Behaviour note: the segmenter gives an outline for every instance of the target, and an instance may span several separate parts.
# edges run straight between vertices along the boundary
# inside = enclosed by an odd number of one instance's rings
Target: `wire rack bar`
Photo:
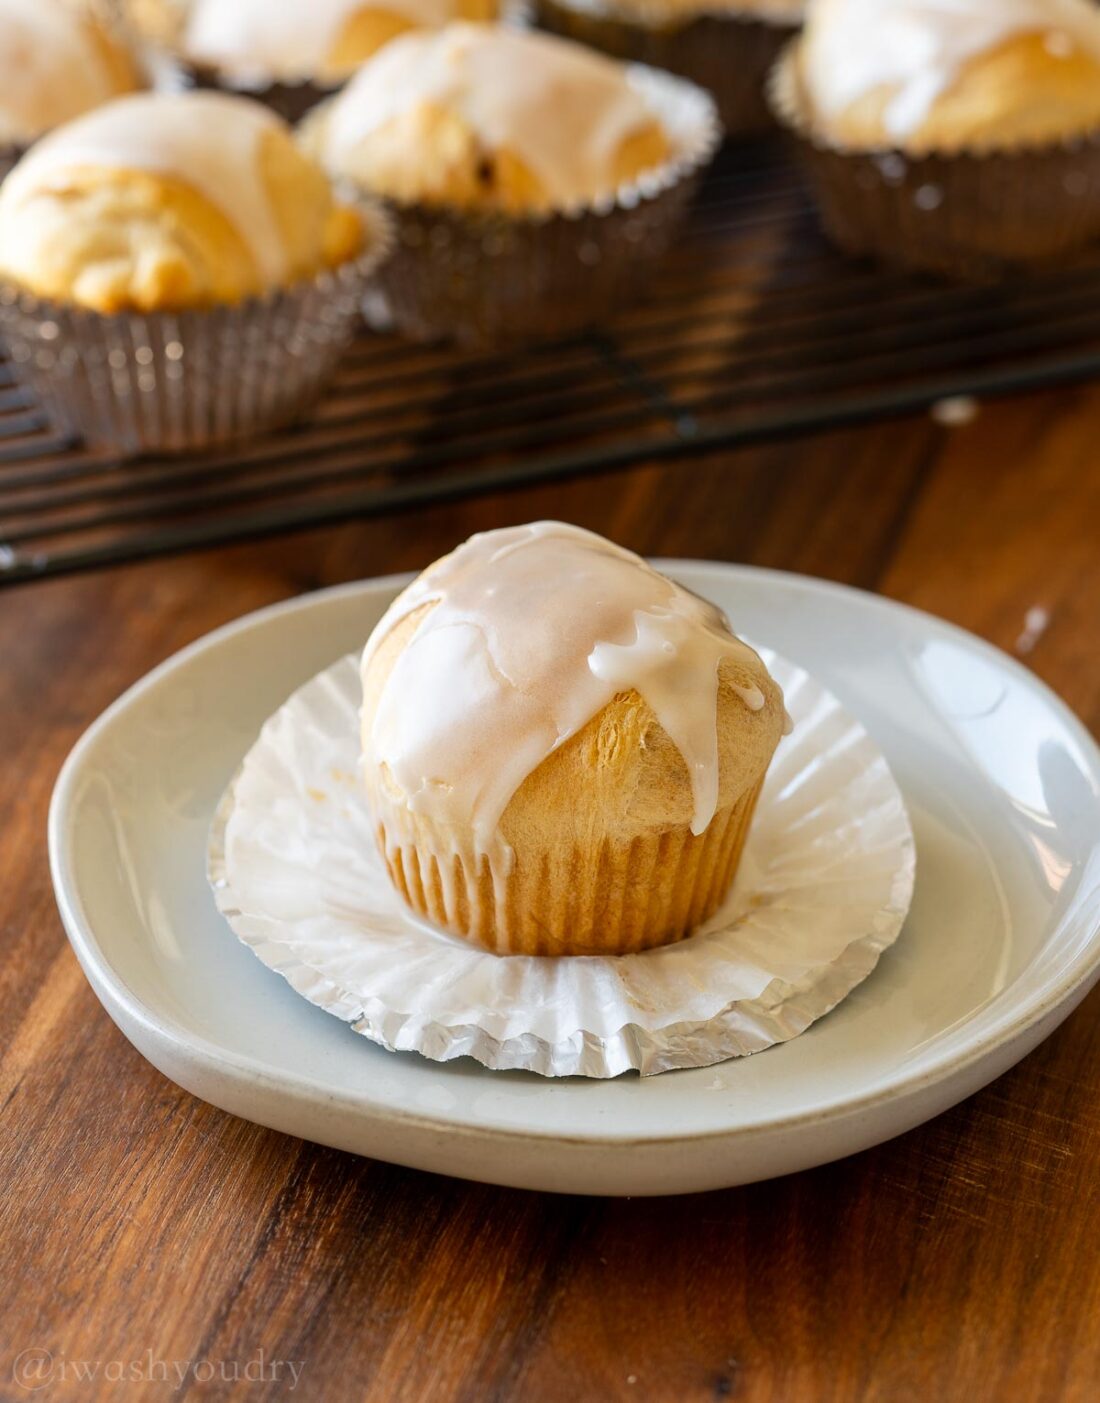
[[[690,226],[639,303],[601,330],[503,353],[417,345],[365,330],[350,349],[334,386],[307,421],[287,431],[199,457],[123,463],[60,437],[0,360],[0,585],[266,535],[551,479],[622,469],[643,461],[688,462],[694,455],[911,412],[958,395],[993,396],[1100,375],[1100,251],[1064,267],[1002,286],[961,287],[848,260],[830,249],[817,229],[809,193],[781,148],[768,145],[726,151],[703,189]]]

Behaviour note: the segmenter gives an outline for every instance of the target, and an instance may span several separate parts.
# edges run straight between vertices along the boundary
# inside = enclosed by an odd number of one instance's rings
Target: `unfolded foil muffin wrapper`
[[[1062,143],[994,150],[963,150],[945,154],[917,155],[896,149],[854,150],[830,145],[814,133],[801,95],[792,44],[777,61],[768,84],[768,97],[779,123],[797,139],[799,154],[813,184],[823,225],[833,241],[847,252],[907,268],[937,272],[962,281],[995,281],[1024,266],[1048,263],[1079,250],[1100,237],[1100,130]]]
[[[420,340],[451,339],[474,346],[567,334],[604,319],[638,293],[678,231],[701,175],[720,144],[721,128],[712,98],[695,84],[634,64],[627,75],[671,138],[673,158],[601,200],[545,215],[514,216],[495,212],[470,213],[417,203],[385,202],[396,227],[394,251],[377,279],[382,302],[367,309],[369,319]],[[322,107],[301,128],[307,149],[317,151],[313,122],[325,120]]]
[[[797,6],[770,12],[749,6],[697,4],[670,9],[667,5],[609,0],[533,0],[533,17],[540,28],[588,45],[621,60],[649,65],[685,77],[712,93],[727,137],[752,136],[775,126],[766,96],[767,77],[778,55],[801,24]]]
[[[557,958],[495,955],[437,931],[413,916],[397,896],[384,869],[359,772],[359,660],[346,657],[304,685],[270,718],[219,805],[210,833],[208,872],[216,903],[237,936],[305,998],[383,1047],[443,1061],[467,1055],[492,1069],[522,1069],[548,1076],[613,1077],[632,1069],[645,1074],[709,1065],[793,1038],[832,1008],[870,974],[883,951],[897,939],[911,901],[915,870],[914,840],[902,796],[878,747],[830,693],[802,669],[762,648],[759,653],[784,691],[794,725],[772,761],[732,893],[717,915],[686,941],[630,956]]]
[[[393,240],[385,211],[362,202],[366,241],[360,256],[302,282],[238,304],[175,312],[128,312],[109,315],[39,297],[13,285],[0,283],[0,330],[17,377],[31,389],[57,431],[124,457],[203,450],[293,421],[314,402],[327,383],[358,324],[362,301]]]

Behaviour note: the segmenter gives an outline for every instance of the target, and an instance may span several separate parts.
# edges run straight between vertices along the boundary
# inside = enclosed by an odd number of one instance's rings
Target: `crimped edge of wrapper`
[[[0,282],[0,326],[16,376],[32,390],[59,431],[124,456],[198,451],[272,429],[304,413],[322,392],[357,324],[363,295],[393,247],[392,221],[378,203],[359,198],[355,204],[363,221],[365,241],[360,254],[299,282],[230,304],[170,311],[104,313],[43,297],[11,282]],[[311,321],[324,342],[320,351],[305,358],[284,339],[262,339],[263,329],[282,315]],[[267,358],[262,385],[255,375],[260,350]],[[206,364],[187,371],[204,357]]]
[[[857,744],[868,748],[857,769],[860,777],[875,772],[889,793],[877,790],[872,813],[895,805],[897,855],[892,859],[888,895],[851,927],[851,938],[824,960],[807,965],[797,978],[775,974],[754,998],[740,997],[686,1020],[682,1016],[654,1025],[655,1007],[644,1005],[642,1018],[623,1017],[597,1033],[576,1025],[554,1037],[534,1032],[514,1004],[481,1006],[479,1022],[455,1010],[450,1019],[433,1003],[414,1010],[388,993],[377,995],[360,986],[355,992],[337,976],[323,972],[300,940],[282,938],[280,917],[242,911],[229,875],[226,837],[244,775],[269,726],[308,692],[319,691],[306,710],[319,706],[329,719],[321,725],[354,725],[350,691],[359,679],[358,656],[349,654],[299,688],[268,721],[219,800],[213,816],[207,844],[207,875],[217,907],[235,936],[299,995],[348,1024],[354,1032],[391,1051],[414,1052],[443,1063],[467,1055],[492,1070],[526,1070],[542,1076],[581,1075],[602,1080],[633,1070],[644,1075],[715,1064],[789,1040],[826,1015],[871,973],[883,952],[894,944],[901,932],[914,892],[916,850],[911,820],[886,758],[859,724],[809,675],[797,668],[784,687],[817,689],[819,699],[809,702],[807,737],[818,737],[816,755],[835,753],[838,738],[828,740],[835,711],[820,712],[822,697],[858,731]],[[496,961],[495,956],[446,934],[411,915],[394,894],[409,929],[465,950],[468,958]],[[691,940],[624,958],[637,961],[660,960],[691,949]],[[564,963],[582,970],[608,962],[581,957]],[[724,918],[722,909],[698,934],[703,941]],[[852,738],[846,729],[839,742],[848,754]],[[371,829],[364,825],[361,837],[369,844]],[[390,885],[380,865],[377,879]]]
[[[1022,143],[1009,147],[986,142],[939,149],[906,149],[886,143],[868,148],[833,143],[816,131],[803,101],[797,71],[798,38],[785,47],[768,75],[767,96],[777,122],[796,140],[801,159],[813,182],[822,222],[828,235],[847,252],[963,280],[992,281],[1022,267],[1036,266],[1073,252],[1100,237],[1100,128],[1053,142]]]
[[[720,146],[722,129],[714,99],[697,84],[643,65],[631,64],[627,73],[669,135],[675,151],[673,158],[600,197],[553,210],[514,215],[494,211],[467,212],[419,202],[402,203],[363,191],[386,207],[395,225],[395,249],[378,282],[395,329],[416,339],[450,338],[477,345],[564,334],[600,320],[624,302],[673,239],[697,182]],[[322,162],[318,137],[326,103],[309,114],[298,130],[308,152]],[[334,180],[356,186],[340,173],[329,171]]]
[[[384,799],[375,803],[379,850],[396,891],[416,915],[476,947],[501,956],[603,957],[637,953],[686,939],[718,910],[732,886],[765,778],[765,774],[732,804],[718,811],[702,834],[694,836],[687,825],[637,838],[614,852],[609,842],[602,845],[594,862],[591,850],[549,851],[528,854],[509,868],[473,848],[443,850],[433,844],[439,832],[398,805],[395,813]],[[653,891],[656,873],[661,875],[661,893]],[[557,942],[547,933],[551,930],[567,933]]]
[[[912,903],[915,842],[910,828],[906,842],[910,860],[896,874],[889,903],[876,930],[854,937],[839,958],[809,971],[797,984],[774,978],[756,1000],[737,1000],[719,1014],[703,1020],[675,1022],[655,1030],[627,1022],[606,1038],[582,1029],[552,1043],[532,1032],[499,1039],[479,1025],[446,1024],[395,1009],[378,998],[357,996],[310,968],[310,1001],[333,1011],[337,1006],[353,1031],[391,1052],[414,1052],[442,1063],[468,1056],[491,1070],[524,1070],[548,1077],[578,1075],[605,1080],[633,1070],[647,1076],[678,1069],[714,1065],[791,1040],[827,1014],[872,973],[884,951],[893,945]],[[223,794],[212,821],[207,854],[207,875],[219,912],[265,965],[297,989],[295,975],[303,968],[293,948],[242,935],[235,923],[243,914],[233,901],[226,868],[226,828],[234,806],[239,770]],[[714,1056],[700,1062],[694,1050],[705,1038]],[[591,1070],[595,1059],[601,1071]]]
[[[737,139],[767,131],[776,124],[765,94],[766,79],[777,55],[802,24],[801,6],[796,6],[785,16],[744,7],[694,6],[670,14],[659,6],[620,4],[613,0],[531,0],[532,17],[541,29],[577,41],[624,61],[640,63],[674,73],[708,90],[715,99],[726,137]]]

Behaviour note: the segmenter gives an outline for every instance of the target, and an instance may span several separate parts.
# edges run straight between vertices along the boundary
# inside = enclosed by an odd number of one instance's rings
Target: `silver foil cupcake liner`
[[[668,132],[674,153],[671,160],[601,200],[565,211],[523,217],[494,212],[470,213],[422,204],[385,203],[395,223],[395,250],[377,279],[387,323],[418,340],[452,339],[475,346],[564,335],[605,318],[634,295],[674,239],[700,177],[721,142],[721,128],[713,100],[702,89],[683,80],[635,64],[629,77]],[[302,134],[311,145],[310,123],[308,119]]]
[[[769,82],[769,99],[779,121],[797,140],[800,157],[811,179],[823,225],[830,238],[846,252],[913,269],[927,270],[963,280],[992,282],[1022,267],[1042,265],[1080,250],[1100,236],[1100,131],[1062,142],[1002,149],[971,149],[923,154],[887,147],[863,150],[830,145],[813,131],[799,85],[794,45],[777,60]]]
[[[198,310],[106,314],[41,298],[12,285],[0,285],[0,328],[16,375],[31,389],[57,430],[123,456],[198,451],[275,427],[295,419],[318,398],[357,326],[364,292],[390,247],[389,221],[382,211],[363,207],[367,246],[361,255],[310,280],[237,304]]]
[[[533,17],[540,28],[583,43],[622,60],[641,63],[672,72],[699,84],[714,96],[727,138],[755,135],[776,125],[765,94],[768,75],[779,53],[801,25],[795,5],[789,14],[765,14],[750,8],[721,11],[686,10],[670,14],[666,7],[617,4],[610,0],[533,0]]]

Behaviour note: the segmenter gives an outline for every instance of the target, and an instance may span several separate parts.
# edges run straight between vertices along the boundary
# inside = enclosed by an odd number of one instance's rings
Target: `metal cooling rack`
[[[809,195],[798,172],[777,147],[727,150],[706,184],[688,232],[658,273],[646,300],[601,331],[503,354],[461,351],[364,333],[350,349],[336,383],[308,423],[201,458],[144,460],[122,464],[53,435],[38,408],[0,362],[0,584],[270,533],[545,479],[612,470],[644,460],[685,460],[694,453],[911,411],[951,396],[996,394],[1100,374],[1100,253],[1066,269],[1003,287],[961,288],[863,265],[832,252],[817,230]]]

